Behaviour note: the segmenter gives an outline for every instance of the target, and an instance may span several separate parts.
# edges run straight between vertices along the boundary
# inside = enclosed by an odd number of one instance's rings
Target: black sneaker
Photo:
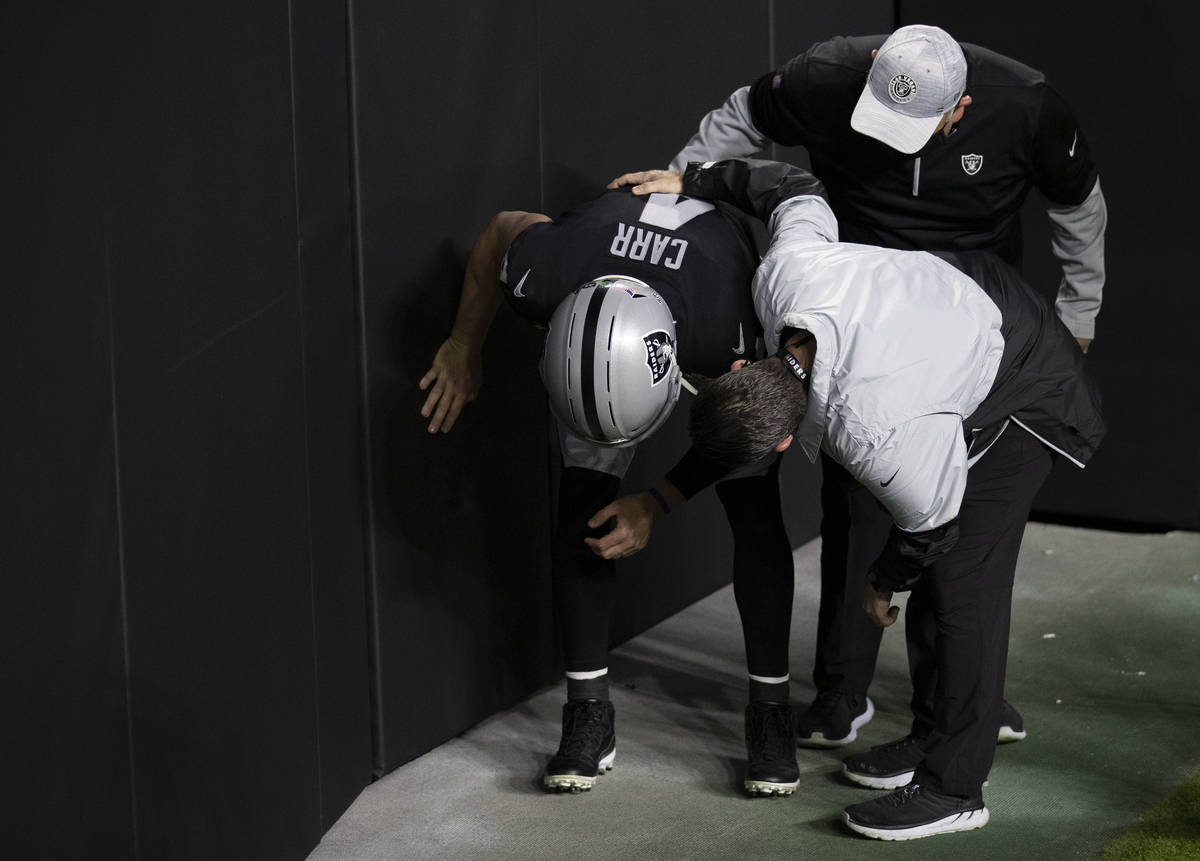
[[[1007,700],[1002,700],[1000,715],[1001,715],[997,739],[998,743],[1004,743],[1022,740],[1026,738],[1026,732],[1023,727],[1023,721],[1020,714],[1016,710]]]
[[[965,798],[945,794],[917,783],[911,783],[890,793],[844,808],[844,821],[854,831],[869,837],[885,840],[908,840],[940,834],[981,828],[988,823],[989,814],[981,797]]]
[[[744,787],[750,795],[776,796],[792,795],[798,784],[798,769],[795,756],[794,714],[788,704],[774,702],[751,702],[745,711],[745,729],[748,763]]]
[[[591,789],[598,774],[612,769],[615,756],[614,708],[610,701],[589,700],[567,701],[562,710],[562,737],[558,751],[547,765],[542,783],[547,790],[576,792]]]
[[[900,739],[873,747],[868,752],[846,756],[843,761],[843,772],[848,779],[860,785],[878,789],[891,789],[904,786],[911,781],[917,765],[922,761],[924,753],[921,741],[909,735]]]
[[[847,745],[856,739],[858,729],[873,718],[874,708],[870,698],[835,690],[819,692],[816,699],[799,718],[797,728],[797,744],[804,747],[830,748]]]

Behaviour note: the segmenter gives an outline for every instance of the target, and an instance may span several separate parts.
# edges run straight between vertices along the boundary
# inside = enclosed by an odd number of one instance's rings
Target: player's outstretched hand
[[[601,538],[584,538],[585,542],[597,556],[607,559],[617,559],[632,556],[644,548],[650,537],[658,507],[649,494],[644,492],[620,497],[596,513],[588,522],[589,528],[598,528],[611,518],[616,518],[616,526]]]
[[[419,389],[429,392],[420,413],[423,417],[432,419],[428,427],[430,433],[450,431],[464,406],[475,400],[482,382],[482,362],[478,352],[472,352],[466,345],[451,336],[439,348],[429,370],[419,382]]]
[[[679,171],[659,170],[650,170],[625,174],[613,180],[608,184],[607,188],[614,189],[628,185],[633,185],[633,193],[639,195],[647,195],[653,193],[683,193],[683,173]]]

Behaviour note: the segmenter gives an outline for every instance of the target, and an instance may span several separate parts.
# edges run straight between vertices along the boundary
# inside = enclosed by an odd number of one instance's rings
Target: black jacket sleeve
[[[910,589],[930,565],[939,557],[950,550],[957,542],[959,534],[957,518],[931,530],[910,533],[893,526],[887,542],[882,553],[869,568],[867,579],[877,591],[895,592]]]
[[[762,76],[752,85],[748,96],[752,120],[759,131],[771,141],[786,146],[804,145],[807,141],[809,130],[801,109],[804,104],[804,89],[806,85],[806,58],[802,56],[792,61],[782,70]]]
[[[684,455],[677,464],[666,473],[666,479],[680,491],[685,498],[690,498],[706,487],[724,478],[728,472],[727,468],[714,462],[701,453],[693,445]]]
[[[1048,84],[1044,89],[1032,154],[1035,184],[1048,200],[1059,206],[1073,206],[1082,202],[1093,189],[1098,175],[1088,140],[1080,128],[1074,113],[1065,100]]]
[[[725,201],[757,217],[765,222],[779,204],[794,197],[815,196],[828,200],[824,187],[811,173],[789,164],[758,160],[725,160],[711,163],[690,162],[683,175],[683,190],[685,195],[711,200]]]

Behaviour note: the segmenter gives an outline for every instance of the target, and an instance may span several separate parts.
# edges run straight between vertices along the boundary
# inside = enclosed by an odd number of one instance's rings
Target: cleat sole
[[[558,792],[566,792],[577,793],[583,791],[589,791],[595,783],[595,778],[583,778],[551,777],[549,776],[544,779],[544,786],[546,789]]]
[[[790,783],[775,783],[762,781],[744,780],[745,791],[752,796],[770,797],[775,796],[791,796],[795,791],[798,785],[798,781]]]
[[[563,774],[546,774],[543,779],[544,788],[552,791],[577,793],[583,791],[589,791],[595,784],[597,777],[585,775]],[[613,769],[615,760],[615,744],[613,749],[599,761],[597,769],[597,775],[602,775]]]

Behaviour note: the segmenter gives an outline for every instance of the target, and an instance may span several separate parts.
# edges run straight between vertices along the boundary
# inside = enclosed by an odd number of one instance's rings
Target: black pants
[[[788,651],[794,583],[792,551],[783,522],[779,496],[778,459],[766,475],[729,480],[716,485],[734,538],[733,586],[743,629],[749,674],[776,678],[788,674]],[[558,519],[554,542],[553,574],[555,607],[564,649],[567,672],[589,672],[608,666],[609,624],[615,589],[615,563],[598,558],[583,542],[588,518],[618,495],[619,478],[584,468],[566,468],[560,485]]]
[[[970,470],[959,518],[960,537],[955,547],[928,569],[911,592],[906,611],[906,632],[911,677],[913,682],[913,735],[924,738],[925,757],[914,779],[953,795],[978,795],[993,762],[1006,667],[1013,581],[1019,549],[1032,501],[1052,466],[1053,454],[1032,435],[1012,425]]]
[[[881,553],[892,525],[892,517],[872,494],[835,461],[822,452],[821,590],[818,617],[817,639],[812,677],[817,691],[840,690],[861,696],[865,695],[872,680],[883,631],[861,609],[860,596],[869,566]],[[1012,434],[1030,435],[1013,424],[1000,439]]]
[[[823,453],[821,457],[823,480],[821,493],[822,511],[821,531],[822,545],[820,564],[821,588],[813,678],[817,691],[838,690],[862,696],[866,693],[873,676],[882,632],[863,611],[859,598],[870,565],[882,551],[892,524],[892,517],[867,489],[852,478],[844,468]]]

